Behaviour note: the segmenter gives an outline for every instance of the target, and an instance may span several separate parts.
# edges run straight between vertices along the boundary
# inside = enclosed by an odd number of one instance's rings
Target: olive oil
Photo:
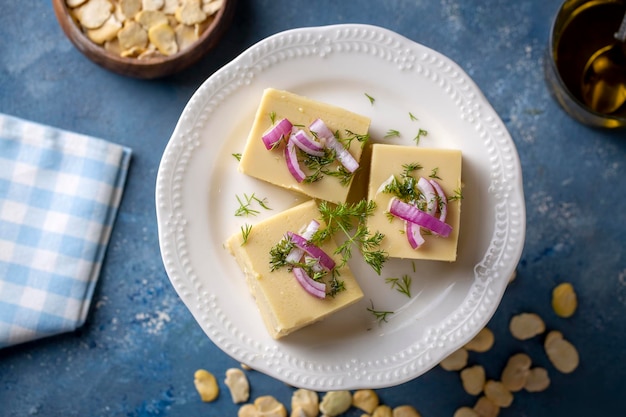
[[[554,35],[554,46],[552,51],[557,70],[565,86],[578,101],[585,103],[583,95],[583,78],[586,65],[590,58],[600,50],[616,42],[614,35],[617,30],[626,11],[626,0],[602,1],[591,1],[581,2],[571,13],[569,17],[557,31]],[[623,105],[611,115],[618,116],[626,116],[626,105]]]

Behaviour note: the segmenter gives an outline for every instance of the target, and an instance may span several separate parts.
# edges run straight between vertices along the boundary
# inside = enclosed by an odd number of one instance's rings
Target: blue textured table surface
[[[352,22],[380,25],[432,48],[454,60],[475,80],[508,128],[518,148],[523,169],[528,224],[526,243],[515,281],[508,288],[501,305],[489,324],[496,336],[496,344],[488,353],[471,355],[469,361],[485,365],[488,377],[496,379],[510,354],[528,352],[536,364],[547,368],[553,384],[543,393],[518,392],[511,407],[502,410],[500,416],[617,416],[626,413],[625,313],[626,309],[626,196],[623,180],[626,175],[626,132],[592,130],[575,122],[552,100],[544,84],[542,65],[551,21],[560,0],[402,0],[368,1],[240,0],[234,23],[217,48],[191,69],[163,80],[145,81],[126,78],[101,69],[81,55],[64,36],[47,0],[5,1],[0,14],[0,112],[127,145],[134,151],[128,182],[87,323],[77,332],[0,350],[0,416],[92,416],[234,416],[237,412],[223,383],[225,369],[239,365],[210,342],[175,293],[162,266],[158,242],[154,200],[155,180],[161,154],[188,99],[206,78],[246,48],[269,35],[290,28]],[[476,399],[463,391],[458,374],[437,367],[421,377],[397,387],[377,390],[383,402],[391,406],[413,404],[425,417],[450,416],[462,405],[473,405]],[[542,315],[549,329],[559,329],[578,349],[581,359],[579,369],[567,375],[556,372],[543,351],[540,338],[524,342],[514,340],[507,329],[511,316],[528,310]],[[550,309],[551,288],[563,281],[571,281],[579,294],[579,310],[569,319],[558,318]],[[216,374],[223,392],[215,403],[202,403],[193,385],[193,372],[201,367]],[[292,388],[259,373],[249,372],[253,397],[270,394],[289,405]],[[348,415],[361,415],[354,409]]]

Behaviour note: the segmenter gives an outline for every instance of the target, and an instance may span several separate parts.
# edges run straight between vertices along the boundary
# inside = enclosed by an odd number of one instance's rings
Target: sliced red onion
[[[333,136],[326,138],[326,143],[327,147],[335,150],[337,158],[345,168],[347,170],[352,173],[359,167],[359,163],[356,160],[344,146]]]
[[[320,224],[317,220],[313,219],[307,226],[305,230],[300,235],[308,241],[310,240],[314,234],[319,228]],[[304,250],[295,246],[290,252],[286,258],[286,262],[290,264],[294,264],[299,262],[304,254]]]
[[[324,145],[310,137],[306,132],[301,129],[291,134],[290,140],[303,151],[308,154],[321,157],[325,155],[324,149]]]
[[[443,237],[448,237],[452,229],[451,226],[443,222],[437,218],[419,209],[413,205],[401,201],[396,198],[392,198],[390,204],[389,212],[393,215],[402,219],[416,224],[421,227],[423,227]]]
[[[435,190],[440,201],[440,205],[439,209],[440,211],[439,218],[442,222],[446,222],[447,212],[447,197],[445,193],[439,183],[433,179],[429,181]]]
[[[284,137],[288,137],[292,130],[292,123],[287,119],[282,119],[270,128],[262,137],[265,147],[269,150],[276,146],[277,143]]]
[[[292,232],[287,232],[288,237],[298,248],[302,249],[309,255],[318,260],[322,267],[328,270],[332,270],[335,266],[334,260],[320,248],[312,243],[300,235],[296,234]]]
[[[349,172],[354,172],[359,166],[359,164],[346,148],[337,140],[332,132],[321,119],[317,119],[309,125],[309,130],[318,136],[318,138],[322,138],[326,140],[326,146],[335,150],[337,158]]]
[[[319,138],[327,139],[334,136],[333,132],[332,132],[322,120],[318,118],[310,124],[309,129],[312,132]]]
[[[405,221],[405,231],[409,243],[412,248],[415,249],[419,248],[425,241],[421,233],[420,227],[416,224],[411,222]]]
[[[323,282],[319,282],[314,280],[307,274],[305,270],[299,267],[293,267],[293,273],[296,279],[304,289],[308,293],[311,295],[321,299],[324,299],[326,295],[326,286]]]
[[[306,176],[300,167],[297,157],[296,150],[294,143],[290,140],[288,140],[284,150],[284,154],[286,163],[289,171],[299,184],[306,178]]]
[[[429,181],[425,177],[420,177],[418,181],[417,186],[418,190],[422,193],[426,201],[426,212],[431,215],[435,215],[437,208],[437,198],[435,190]]]

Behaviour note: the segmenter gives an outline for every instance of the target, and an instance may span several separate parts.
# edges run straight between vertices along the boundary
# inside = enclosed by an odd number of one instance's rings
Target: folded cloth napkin
[[[128,148],[99,139],[46,126],[6,115],[0,114],[0,348],[77,329],[85,321],[122,194],[131,154]]]

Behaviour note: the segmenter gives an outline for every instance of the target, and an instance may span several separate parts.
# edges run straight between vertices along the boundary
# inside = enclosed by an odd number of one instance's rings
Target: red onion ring
[[[305,173],[304,173],[299,165],[295,148],[294,141],[288,140],[284,150],[284,154],[287,166],[289,171],[298,183],[302,182],[306,177]]]
[[[326,286],[323,282],[315,281],[307,274],[305,270],[299,267],[293,267],[293,273],[296,279],[304,289],[308,293],[311,295],[321,299],[324,299],[326,295]]]
[[[439,183],[433,179],[429,180],[435,190],[440,201],[440,205],[439,210],[440,211],[439,218],[442,222],[446,222],[447,212],[447,197],[445,193]]]
[[[309,255],[318,260],[322,267],[328,270],[332,270],[335,266],[335,261],[319,247],[309,242],[308,240],[301,236],[292,232],[287,232],[288,238],[299,248],[305,251]]]
[[[304,131],[300,129],[294,133],[291,134],[290,139],[299,148],[306,153],[312,155],[321,157],[325,155],[324,149],[324,145],[317,141],[313,139]]]
[[[284,137],[288,137],[292,130],[292,126],[291,122],[287,119],[282,119],[269,129],[262,137],[265,147],[269,150],[276,146],[277,143]]]
[[[392,198],[390,204],[389,212],[393,215],[409,222],[414,223],[419,226],[427,229],[443,237],[448,237],[452,229],[451,226],[443,222],[437,218],[419,209],[413,205],[403,202],[396,198]]]
[[[350,172],[354,172],[359,166],[359,164],[346,148],[337,140],[332,132],[321,119],[317,119],[309,125],[309,130],[317,135],[318,137],[326,140],[326,146],[334,150],[335,150],[337,158],[346,169]]]

